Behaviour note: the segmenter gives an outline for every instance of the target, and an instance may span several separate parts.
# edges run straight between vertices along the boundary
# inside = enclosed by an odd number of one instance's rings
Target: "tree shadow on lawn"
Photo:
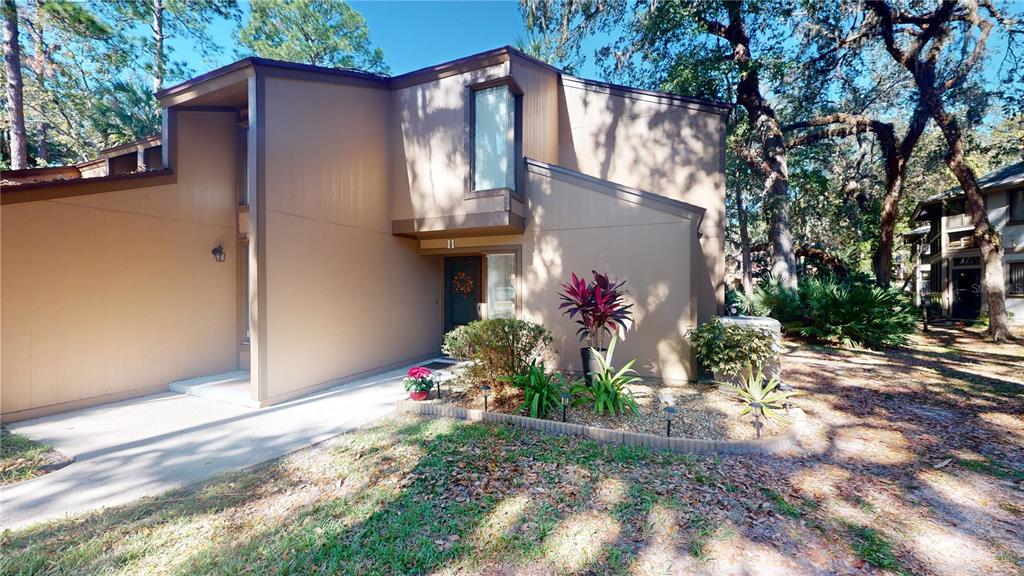
[[[675,570],[716,572],[720,563],[745,572],[766,564],[784,572],[814,573],[833,568],[828,559],[808,560],[802,553],[822,547],[827,537],[794,518],[780,516],[761,491],[788,493],[788,488],[747,476],[723,475],[718,460],[603,444],[498,425],[461,423],[444,420],[417,420],[341,437],[328,452],[330,462],[305,465],[288,460],[231,474],[166,496],[4,536],[5,573],[143,573],[157,571],[179,574],[363,573],[616,573]]]
[[[794,466],[789,478],[813,493],[832,482],[829,500],[846,517],[885,517],[889,526],[878,531],[894,539],[902,538],[928,559],[919,569],[935,572],[957,573],[957,569],[1017,573],[1024,565],[1024,540],[1019,527],[1024,507],[1024,485],[1005,482],[1024,473],[1012,464],[1024,461],[1024,438],[1004,423],[1023,421],[1024,409],[1020,402],[1024,389],[1019,382],[966,372],[955,367],[956,359],[923,355],[913,348],[881,353],[816,348],[792,353],[786,368],[787,379],[807,394],[803,407],[819,425],[820,438],[809,446],[820,453],[816,458],[827,474],[813,474],[813,467]],[[958,558],[943,557],[942,547],[922,547],[923,534],[957,547]],[[874,499],[876,510],[869,515],[860,510],[865,498]]]
[[[351,573],[735,573],[851,573],[867,561],[880,568],[950,574],[977,569],[993,574],[1019,571],[1024,553],[1018,523],[1024,511],[1021,488],[954,462],[935,467],[949,457],[996,457],[1001,464],[1020,452],[1022,444],[983,416],[994,413],[1017,418],[1023,409],[1002,391],[1003,379],[980,380],[979,405],[965,403],[941,381],[960,371],[934,359],[938,367],[875,362],[883,356],[810,348],[785,369],[806,396],[801,402],[812,418],[822,421],[820,454],[779,457],[691,457],[544,434],[507,426],[422,419],[396,419],[374,429],[346,435],[274,463],[222,476],[204,484],[132,505],[3,536],[4,558],[0,573],[142,573],[158,571],[180,574]],[[844,370],[821,370],[822,362],[834,362]]]

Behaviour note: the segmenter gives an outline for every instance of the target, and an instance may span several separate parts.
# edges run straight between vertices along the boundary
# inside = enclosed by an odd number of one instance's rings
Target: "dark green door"
[[[466,324],[479,318],[477,305],[481,302],[481,274],[482,258],[478,256],[445,257],[445,332],[457,327]]]

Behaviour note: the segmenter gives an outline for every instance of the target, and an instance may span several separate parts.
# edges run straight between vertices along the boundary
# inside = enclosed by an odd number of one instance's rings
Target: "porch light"
[[[666,436],[671,438],[671,430],[672,422],[673,418],[678,409],[673,406],[667,406],[664,410],[666,414]]]
[[[226,253],[221,245],[218,244],[216,247],[211,250],[211,253],[214,257],[217,262],[225,262],[226,258]]]
[[[485,384],[481,386],[481,390],[484,398],[484,407],[486,413],[488,410],[488,398],[491,387]]]
[[[567,422],[567,407],[569,403],[570,397],[569,393],[563,392],[560,396],[561,401],[562,413],[562,422]]]

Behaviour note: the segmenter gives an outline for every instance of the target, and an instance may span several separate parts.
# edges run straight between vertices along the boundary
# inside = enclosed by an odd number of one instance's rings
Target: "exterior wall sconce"
[[[225,262],[226,258],[226,253],[221,245],[217,245],[214,249],[211,250],[211,253],[217,262]]]

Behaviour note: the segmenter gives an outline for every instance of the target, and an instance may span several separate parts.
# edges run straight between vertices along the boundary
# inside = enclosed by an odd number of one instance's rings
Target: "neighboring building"
[[[444,331],[479,317],[515,316],[542,323],[554,333],[560,369],[580,369],[575,326],[559,314],[557,291],[570,274],[598,270],[626,280],[635,305],[635,325],[618,351],[619,361],[635,356],[642,375],[679,381],[696,377],[685,331],[720,310],[724,299],[724,145],[728,105],[578,79],[507,47],[395,77],[249,58],[157,93],[164,112],[160,167],[146,172],[4,186],[2,197],[2,411],[7,420],[168,389],[169,381],[245,369],[250,400],[266,406],[362,375],[437,355]]]
[[[94,178],[163,170],[161,136],[153,136],[102,150],[98,158],[73,165],[4,171],[0,184],[5,185],[33,184],[85,178]]]
[[[917,279],[915,292],[918,303],[926,299],[944,315],[959,319],[975,319],[985,311],[986,305],[982,290],[980,252],[973,239],[974,223],[965,208],[965,196],[959,187],[930,197],[917,205],[912,221],[928,223],[906,235],[917,264],[914,275]],[[1004,253],[1003,265],[1006,282],[1007,308],[1012,315],[1011,324],[1024,324],[1024,161],[984,175],[978,181],[985,200],[989,220],[1001,236]]]

